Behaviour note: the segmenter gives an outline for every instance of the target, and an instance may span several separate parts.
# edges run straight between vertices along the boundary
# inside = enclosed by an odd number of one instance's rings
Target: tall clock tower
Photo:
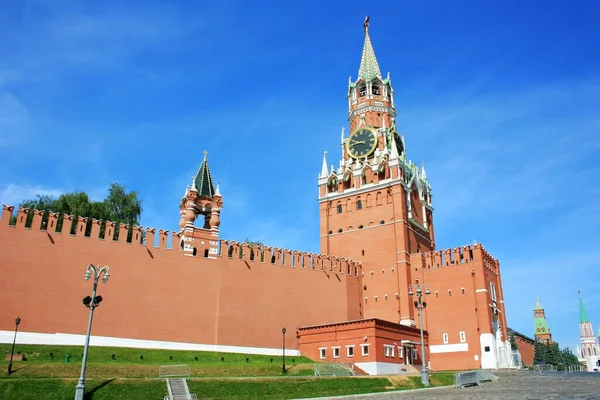
[[[415,311],[412,298],[408,297],[409,285],[416,283],[417,275],[411,267],[409,254],[435,250],[431,198],[431,187],[427,179],[424,166],[419,167],[407,159],[404,137],[398,134],[393,89],[389,73],[383,78],[369,35],[369,17],[364,22],[365,39],[357,80],[349,80],[347,97],[348,107],[349,135],[342,128],[340,160],[337,166],[328,167],[326,151],[318,179],[320,216],[320,241],[321,253],[346,257],[363,261],[363,314],[365,318],[374,317],[407,325],[415,325]]]

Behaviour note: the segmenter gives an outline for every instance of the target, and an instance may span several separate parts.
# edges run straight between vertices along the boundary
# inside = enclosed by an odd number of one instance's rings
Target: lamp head
[[[19,325],[21,321],[21,320],[18,316],[15,320],[16,325]]]
[[[414,295],[414,291],[413,293],[412,288],[408,293],[409,296],[413,296]]]
[[[426,289],[425,292],[426,296],[427,295],[431,294],[430,290],[428,289]]]
[[[105,283],[108,281],[108,280],[110,276],[108,271],[106,271],[104,275],[102,280],[104,284]]]
[[[88,269],[85,274],[85,280],[89,280],[91,277],[91,273],[90,269]]]

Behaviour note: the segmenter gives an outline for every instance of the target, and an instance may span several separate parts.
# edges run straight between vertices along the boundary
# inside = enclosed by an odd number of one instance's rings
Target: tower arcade
[[[407,158],[404,137],[399,134],[396,125],[396,109],[394,103],[394,92],[389,73],[383,78],[369,35],[369,18],[364,23],[365,40],[357,80],[348,82],[348,118],[350,133],[346,136],[343,128],[341,135],[341,152],[338,166],[328,166],[325,152],[321,172],[318,178],[320,213],[320,247],[323,254],[340,255],[363,261],[364,318],[379,318],[411,326],[415,326],[415,311],[408,293],[408,285],[414,282],[411,272],[410,253],[434,251],[433,211],[430,185],[427,179],[424,166],[419,167]]]

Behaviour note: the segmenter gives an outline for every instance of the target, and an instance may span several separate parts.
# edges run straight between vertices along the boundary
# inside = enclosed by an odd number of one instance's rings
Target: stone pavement
[[[462,389],[451,387],[391,392],[362,395],[345,396],[321,398],[321,399],[352,400],[388,400],[392,399],[431,400],[519,400],[523,399],[532,400],[547,400],[586,399],[584,400],[600,399],[600,373],[579,373],[575,374],[553,373],[546,373],[539,375],[532,372],[520,372],[516,373],[497,373],[500,379],[495,382],[485,382],[480,386],[469,387]]]

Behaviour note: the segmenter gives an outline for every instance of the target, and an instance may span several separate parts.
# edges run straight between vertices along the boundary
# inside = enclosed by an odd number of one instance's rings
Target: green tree
[[[579,365],[578,357],[574,354],[572,352],[568,347],[562,349],[561,353],[562,359],[566,367],[567,366],[572,366]]]
[[[264,263],[264,256],[263,243],[259,241],[251,241],[247,239],[242,243],[240,245],[239,255],[241,259],[243,253],[242,246],[243,244],[247,244],[250,248],[250,254],[249,258],[254,261],[255,254],[254,256],[254,251],[253,247],[258,246],[260,250],[260,261]]]
[[[539,341],[535,341],[534,358],[534,365],[541,364],[548,364],[547,346],[543,343]]]
[[[518,351],[518,347],[517,345],[514,331],[510,330],[508,332],[509,340],[511,347],[512,350],[514,351]]]
[[[45,211],[42,221],[42,228],[46,225],[49,212],[60,213],[57,223],[57,232],[63,232],[63,215],[74,215],[74,220],[68,229],[71,234],[75,233],[78,223],[78,217],[89,217],[85,229],[86,236],[90,234],[93,218],[98,220],[115,222],[117,226],[122,223],[130,225],[127,240],[131,241],[133,225],[138,225],[142,210],[142,204],[136,191],[127,192],[124,187],[116,183],[111,183],[106,199],[99,201],[91,201],[86,193],[82,191],[76,191],[60,195],[57,199],[49,196],[38,195],[33,199],[21,201],[19,207],[28,208],[32,211],[36,209]],[[31,227],[34,212],[30,212],[26,221],[26,227]],[[105,222],[100,225],[100,237],[104,239],[105,231]],[[119,230],[115,228],[114,238],[118,240]],[[13,225],[16,221],[16,217],[10,219]],[[143,232],[142,237],[142,242],[145,236]]]
[[[562,364],[562,360],[561,353],[559,348],[559,344],[557,342],[553,342],[553,343],[546,344],[547,358],[547,363],[555,366],[560,367]]]

